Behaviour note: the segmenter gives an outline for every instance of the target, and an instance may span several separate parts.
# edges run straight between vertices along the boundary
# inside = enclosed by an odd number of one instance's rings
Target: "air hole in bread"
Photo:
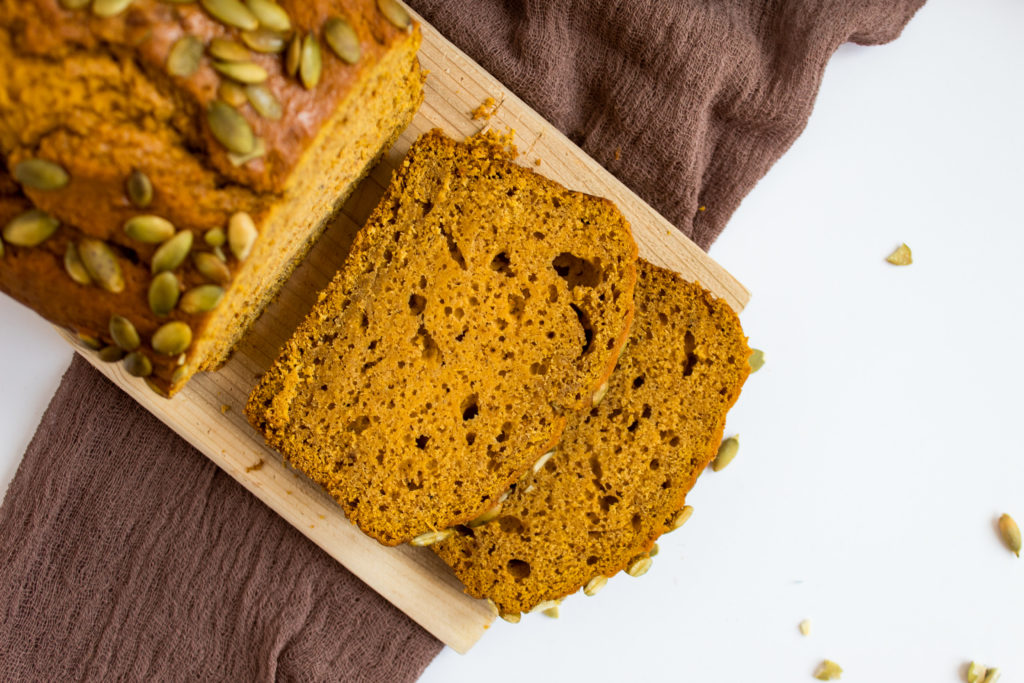
[[[690,377],[698,359],[694,353],[696,344],[694,335],[690,331],[686,331],[684,338],[684,352],[686,355],[685,367],[683,373],[683,377]]]
[[[412,294],[409,300],[409,306],[410,310],[413,315],[419,315],[425,309],[426,299],[422,295]]]
[[[360,416],[348,425],[348,429],[356,434],[361,434],[371,426],[371,422],[368,416]]]
[[[588,353],[592,347],[593,335],[593,329],[589,317],[581,308],[574,304],[569,304],[576,314],[584,334],[584,343],[582,349],[583,356]]]
[[[440,229],[447,242],[449,253],[452,259],[461,269],[466,270],[467,267],[465,259],[459,247],[450,231],[444,226],[444,225],[440,225]]]
[[[476,437],[476,432],[470,432],[466,434],[466,439],[467,445],[471,446],[475,443]]]
[[[436,343],[423,324],[421,324],[413,341],[415,345],[421,349],[422,356],[425,360],[435,362],[439,360],[440,355],[440,351]]]
[[[503,532],[521,534],[525,528],[521,521],[517,517],[511,516],[503,516],[498,519],[499,526]]]
[[[524,579],[530,576],[531,568],[529,563],[521,560],[513,559],[508,561],[507,567],[508,572],[516,579]]]
[[[511,268],[511,262],[509,257],[506,252],[500,252],[494,256],[490,264],[490,268],[493,270],[509,277],[514,277],[514,273]]]
[[[587,565],[591,566],[595,564],[600,560],[597,556],[591,555],[586,560]]]
[[[571,290],[579,286],[591,288],[598,286],[602,278],[602,273],[598,260],[597,264],[568,252],[563,252],[553,260],[552,265],[558,275],[564,279]]]
[[[640,388],[644,385],[645,381],[645,376],[641,375],[634,379],[632,385],[634,390]]]
[[[462,415],[462,419],[465,421],[471,420],[477,416],[479,412],[478,401],[478,397],[476,393],[472,394],[464,400],[461,407]]]
[[[660,461],[656,458],[649,461],[649,469],[656,472],[660,467]]]
[[[549,367],[547,363],[536,362],[531,364],[530,370],[531,374],[544,376],[543,375],[547,374]]]
[[[641,514],[637,513],[632,516],[631,521],[631,525],[635,533],[639,533],[641,529],[642,521]]]
[[[603,497],[599,500],[599,504],[603,512],[607,513],[613,505],[617,504],[619,500],[616,496],[608,495]]]
[[[525,299],[521,296],[514,294],[508,294],[509,314],[516,318],[521,318],[525,310]]]
[[[635,432],[639,425],[639,420],[635,420],[626,428],[630,432]]]
[[[652,414],[652,409],[650,405],[645,404],[642,411],[641,416],[642,419],[650,418]]]
[[[422,450],[425,449],[429,441],[429,436],[425,435],[419,435],[415,441],[416,447]]]

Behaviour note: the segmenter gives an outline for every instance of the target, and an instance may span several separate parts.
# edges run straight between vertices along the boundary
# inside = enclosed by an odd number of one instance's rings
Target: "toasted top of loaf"
[[[245,10],[240,21],[220,18],[203,8],[243,3],[135,0],[114,16],[100,16],[86,4],[82,9],[68,10],[57,0],[0,0],[0,93],[0,149],[10,167],[27,158],[42,158],[63,165],[72,179],[65,189],[27,192],[35,205],[95,236],[109,238],[132,213],[124,193],[125,179],[134,168],[146,171],[156,188],[156,207],[176,225],[223,225],[230,211],[252,208],[260,193],[280,193],[287,187],[290,171],[367,67],[380,60],[393,43],[402,41],[412,25],[396,26],[379,10],[376,0],[275,0],[288,17],[274,53],[247,49],[251,34],[240,28],[256,16]],[[210,103],[222,101],[219,86],[229,78],[214,68],[219,52],[209,52],[213,39],[229,39],[244,49],[245,59],[267,71],[266,85],[280,106],[280,116],[265,116],[244,102],[238,111],[266,152],[244,163],[214,134],[207,113]],[[315,35],[322,65],[318,80],[306,88],[300,75],[288,75],[287,52],[291,38]],[[338,57],[326,43],[325,24],[331,17],[345,20],[358,39],[358,59],[350,65]],[[197,39],[200,59],[194,72],[181,71],[181,52],[172,60],[174,45],[187,36]],[[258,29],[267,34],[267,22]]]
[[[247,416],[296,468],[324,486],[366,533],[389,545],[470,520],[492,505],[509,486],[558,440],[566,412],[586,407],[613,368],[633,318],[636,248],[627,223],[611,202],[569,190],[498,155],[488,143],[456,143],[435,130],[417,140],[387,192],[358,237],[346,265],[250,397]]]
[[[231,216],[242,213],[253,219],[241,236],[249,243],[270,224],[281,225],[280,206],[305,207],[291,218],[296,232],[311,236],[321,216],[295,197],[338,197],[330,179],[319,186],[309,181],[308,168],[352,129],[340,121],[350,122],[364,115],[379,120],[383,138],[390,122],[370,107],[352,108],[354,100],[365,101],[378,67],[405,68],[420,43],[418,27],[391,22],[374,0],[285,0],[254,3],[131,1],[111,16],[100,16],[116,3],[0,0],[0,230],[29,210],[44,212],[60,226],[39,244],[5,244],[0,262],[0,289],[49,319],[105,344],[111,315],[123,316],[136,327],[153,370],[152,385],[165,393],[192,370],[180,364],[180,355],[150,351],[148,341],[170,319],[187,324],[198,341],[211,323],[211,290],[224,289],[258,306],[263,294],[247,279],[248,290],[228,286],[238,280],[246,254],[261,252],[226,240]],[[150,304],[149,290],[157,270],[153,262],[164,242],[192,232],[185,258],[172,269],[180,291],[205,287],[203,306],[188,300],[168,314]],[[315,82],[308,67],[297,74],[289,71],[289,49],[295,43],[320,51],[320,72]],[[351,29],[349,61],[344,60],[328,45],[328,25],[336,30],[340,19]],[[101,263],[90,271],[83,265],[82,242],[89,242]],[[132,234],[125,225],[141,217],[150,222],[151,235]],[[353,139],[345,149],[366,156],[367,140]],[[242,30],[255,15],[245,7],[259,7],[259,29]],[[175,284],[165,277],[163,296],[173,302]],[[219,17],[211,9],[228,7],[231,14]],[[267,263],[264,272],[279,270],[280,264]],[[95,276],[102,265],[109,283]],[[263,81],[245,86],[233,79]],[[405,93],[393,93],[396,103],[406,99]]]
[[[750,370],[747,362],[750,352],[735,313],[722,301],[675,274],[641,261],[636,296],[636,317],[629,342],[610,381],[606,397],[587,413],[572,416],[555,453],[540,470],[519,482],[492,522],[472,529],[460,527],[454,536],[432,547],[453,569],[471,595],[492,600],[502,614],[515,614],[574,592],[596,577],[613,575],[651,548],[656,538],[668,530],[696,479],[714,455],[722,435],[727,410],[733,405]]]

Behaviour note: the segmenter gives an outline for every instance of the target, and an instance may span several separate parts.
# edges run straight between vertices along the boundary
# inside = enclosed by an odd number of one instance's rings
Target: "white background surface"
[[[467,657],[444,650],[422,678],[423,683],[471,681],[802,681],[828,656],[845,667],[844,681],[959,682],[969,659],[1002,666],[1004,683],[1024,682],[1024,564],[1001,546],[993,525],[1004,510],[1024,525],[1024,451],[1021,434],[1024,376],[1024,216],[1024,5],[1018,0],[930,0],[898,41],[885,47],[841,47],[830,65],[808,130],[745,202],[711,253],[755,293],[742,321],[753,345],[766,350],[767,366],[751,378],[729,421],[727,433],[741,432],[741,453],[726,471],[704,474],[689,499],[697,513],[683,530],[664,538],[651,572],[639,579],[619,576],[596,598],[568,598],[557,622],[536,614],[515,627],[499,621]],[[0,490],[5,488],[71,355],[45,322],[0,296]],[[914,249],[915,265],[896,269],[882,259],[903,240]],[[811,637],[801,637],[796,624],[806,617],[814,622]]]

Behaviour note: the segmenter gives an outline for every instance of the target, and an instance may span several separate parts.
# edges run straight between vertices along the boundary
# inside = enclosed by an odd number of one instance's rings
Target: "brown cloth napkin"
[[[415,679],[440,649],[439,643],[348,573],[86,365],[76,359],[53,400],[0,509],[0,680],[130,679],[407,681]],[[742,199],[799,134],[809,114],[828,58],[843,41],[873,44],[893,40],[924,0],[409,0],[418,11],[706,249]]]
[[[415,681],[442,645],[309,541],[77,356],[51,403],[0,508],[0,681],[136,680],[159,681]]]
[[[828,60],[841,43],[878,44],[894,40],[925,0],[408,0],[411,5],[444,34],[706,250],[750,190],[801,133],[808,119]]]

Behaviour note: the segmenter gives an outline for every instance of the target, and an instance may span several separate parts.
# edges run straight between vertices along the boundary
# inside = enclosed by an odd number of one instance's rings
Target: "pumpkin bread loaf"
[[[307,250],[334,209],[410,121],[422,99],[422,76],[416,57],[421,33],[395,0],[205,0],[187,3],[152,0],[0,0],[0,289],[100,349],[104,360],[124,360],[127,371],[143,377],[160,393],[173,394],[196,371],[217,368]]]
[[[459,527],[453,536],[433,546],[434,551],[451,566],[473,596],[490,599],[509,618],[587,587],[590,594],[617,572],[628,567],[637,575],[649,564],[645,554],[660,535],[673,528],[690,488],[714,455],[722,435],[726,413],[737,398],[749,371],[747,360],[750,354],[736,314],[722,301],[675,274],[641,261],[636,293],[636,315],[631,336],[602,401],[588,412],[571,416],[559,446],[543,466],[523,479],[495,514],[497,520],[475,528]]]
[[[250,397],[246,415],[292,465],[326,488],[361,529],[388,546],[411,540],[424,545],[491,508],[513,482],[556,443],[569,413],[586,409],[614,367],[632,321],[637,249],[626,221],[611,202],[569,190],[512,162],[485,139],[460,144],[433,130],[416,141],[381,202],[355,240],[349,260]]]

